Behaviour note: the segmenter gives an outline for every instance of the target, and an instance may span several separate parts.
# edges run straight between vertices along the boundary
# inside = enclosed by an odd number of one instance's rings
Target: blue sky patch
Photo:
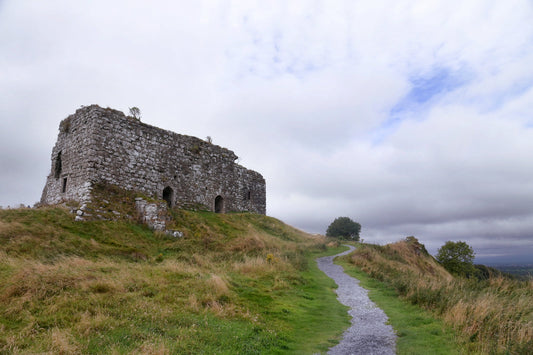
[[[412,88],[406,96],[392,108],[391,115],[404,111],[416,111],[418,106],[426,104],[434,98],[451,91],[466,84],[469,80],[464,71],[453,71],[448,68],[436,68],[430,72],[424,75],[416,75],[409,78]]]
[[[471,77],[463,70],[455,71],[448,68],[442,67],[437,67],[428,73],[413,75],[408,79],[411,84],[411,89],[390,111],[387,119],[374,133],[373,143],[379,144],[388,136],[396,130],[403,120],[414,117],[422,119],[424,115],[431,103],[435,99],[468,83]]]

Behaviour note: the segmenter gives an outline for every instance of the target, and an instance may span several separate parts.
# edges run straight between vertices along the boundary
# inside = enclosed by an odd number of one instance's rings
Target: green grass
[[[486,279],[454,277],[437,262],[414,237],[409,237],[404,240],[383,246],[362,243],[350,256],[345,258],[350,265],[349,269],[357,269],[394,290],[402,301],[424,310],[454,330],[456,342],[464,353],[499,354],[530,354],[533,347],[533,282],[516,280],[495,273]]]
[[[339,248],[327,248],[325,239],[308,235],[272,218],[247,213],[219,215],[207,212],[173,211],[175,228],[183,232],[184,238],[174,238],[161,233],[155,233],[131,220],[74,222],[74,216],[63,208],[0,210],[0,353],[131,354],[162,354],[169,353],[192,354],[310,354],[324,352],[336,342],[350,322],[345,307],[337,302],[333,282],[319,271],[314,260],[317,256],[338,252]],[[122,215],[130,213],[124,203]]]
[[[315,254],[307,257],[308,267],[295,278],[286,277],[285,280],[294,286],[289,290],[276,290],[275,280],[263,279],[251,284],[249,279],[239,284],[239,278],[236,278],[236,290],[247,299],[258,313],[266,315],[269,324],[277,324],[282,330],[281,335],[284,342],[278,353],[299,354],[310,354],[320,352],[325,352],[332,346],[338,343],[339,338],[350,323],[347,308],[339,304],[333,291],[336,286],[334,282],[319,270],[314,260],[319,254]],[[325,332],[324,323],[330,331]],[[320,255],[332,254],[327,252]]]
[[[438,355],[461,354],[461,349],[456,340],[453,330],[427,312],[418,307],[400,299],[397,292],[391,287],[377,280],[372,278],[362,271],[355,268],[349,262],[346,257],[338,258],[334,261],[343,267],[346,273],[360,280],[360,285],[369,291],[369,297],[374,302],[386,313],[389,318],[389,322],[397,334],[397,354],[421,355],[432,354]]]

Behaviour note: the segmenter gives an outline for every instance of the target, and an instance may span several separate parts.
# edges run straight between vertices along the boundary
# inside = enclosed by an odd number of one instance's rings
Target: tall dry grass
[[[385,246],[361,245],[350,258],[350,262],[373,277],[394,287],[404,299],[431,311],[461,333],[466,351],[488,354],[530,354],[533,349],[533,281],[519,281],[501,277],[497,277],[482,281],[453,277],[430,256],[421,250],[418,243],[403,241]]]
[[[295,288],[291,281],[299,277],[299,270],[306,267],[305,250],[324,248],[325,239],[307,235],[271,218],[249,214],[218,215],[183,211],[175,227],[185,233],[182,239],[155,233],[128,221],[76,223],[66,209],[46,209],[0,211],[0,353],[87,353],[100,351],[107,353],[176,353],[180,346],[195,346],[202,350],[203,335],[213,343],[218,339],[210,338],[215,331],[204,320],[216,318],[221,326],[230,323],[243,334],[249,328],[266,329],[264,339],[271,339],[266,330],[275,329],[276,325],[265,322],[253,295],[239,294],[238,288],[254,287],[258,296],[270,297],[271,292]]]

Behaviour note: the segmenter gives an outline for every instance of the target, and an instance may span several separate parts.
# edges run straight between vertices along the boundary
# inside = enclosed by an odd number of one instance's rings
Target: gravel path
[[[352,326],[346,330],[340,343],[328,351],[328,354],[336,355],[355,354],[363,354],[367,355],[372,354],[380,355],[389,354],[395,354],[395,345],[396,337],[391,326],[385,324],[388,319],[384,312],[375,305],[368,297],[368,291],[360,286],[358,280],[344,273],[341,266],[333,264],[334,257],[348,254],[356,248],[349,246],[350,250],[334,256],[318,258],[317,261],[318,266],[326,275],[334,280],[339,287],[336,291],[338,300],[343,304],[351,308],[348,312],[352,317]]]

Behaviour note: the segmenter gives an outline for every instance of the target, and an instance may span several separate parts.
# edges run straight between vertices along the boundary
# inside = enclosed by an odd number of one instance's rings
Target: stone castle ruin
[[[60,123],[58,139],[52,151],[52,167],[42,194],[41,205],[57,204],[66,201],[76,201],[82,204],[91,201],[91,191],[95,184],[109,184],[128,190],[136,191],[153,198],[165,200],[169,207],[198,208],[220,213],[249,211],[260,214],[266,214],[266,192],[265,181],[261,174],[236,164],[237,157],[232,151],[194,137],[179,134],[148,125],[117,110],[92,105],[79,109]]]

